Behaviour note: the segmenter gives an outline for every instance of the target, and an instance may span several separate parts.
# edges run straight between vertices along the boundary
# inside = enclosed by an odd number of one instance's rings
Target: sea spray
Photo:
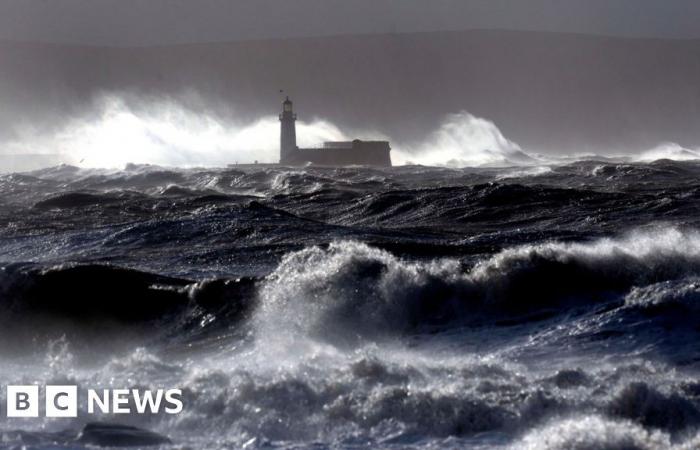
[[[178,414],[120,414],[117,422],[151,430],[192,448],[317,448],[548,448],[695,448],[698,441],[698,374],[697,281],[700,270],[697,208],[700,167],[692,161],[614,162],[597,160],[562,163],[546,171],[523,168],[439,168],[407,166],[388,169],[240,167],[189,169],[130,164],[123,169],[89,169],[66,166],[0,176],[0,304],[3,310],[2,384],[76,384],[81,389],[182,389],[183,411]],[[4,421],[0,432],[7,446],[51,446],[66,427],[82,430],[85,416],[67,425],[65,420]]]
[[[431,166],[465,167],[474,166],[502,166],[529,165],[538,163],[538,160],[524,152],[518,144],[506,138],[494,123],[486,119],[477,117],[465,111],[447,116],[438,129],[424,142],[416,146],[412,146],[404,151],[397,152],[396,159],[399,164],[419,164]]]

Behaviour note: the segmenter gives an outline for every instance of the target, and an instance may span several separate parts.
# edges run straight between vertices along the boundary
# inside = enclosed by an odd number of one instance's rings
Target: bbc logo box
[[[40,394],[39,390],[39,386],[29,385],[16,385],[14,386],[7,386],[7,398],[6,405],[7,417],[18,418],[24,417],[33,418],[39,417]],[[44,411],[46,417],[77,417],[78,404],[77,391],[77,386],[46,386],[45,393]]]

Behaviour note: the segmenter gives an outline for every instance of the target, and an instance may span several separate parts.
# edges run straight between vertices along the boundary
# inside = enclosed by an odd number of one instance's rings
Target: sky
[[[547,154],[594,153],[604,154],[639,153],[656,147],[699,150],[700,72],[700,0],[0,0],[0,171],[3,155],[68,154],[94,165],[122,163],[124,158],[151,158],[140,162],[187,164],[191,162],[266,159],[242,150],[264,150],[276,156],[280,88],[293,97],[300,116],[300,136],[317,143],[330,137],[389,138],[395,151],[440,147],[431,157],[450,158],[473,143],[491,152],[502,147],[508,155],[520,151]],[[87,45],[92,47],[25,45],[23,41]],[[589,35],[668,39],[664,40],[604,39]],[[568,35],[483,30],[540,31],[575,33]],[[460,154],[459,160],[474,161],[474,156]],[[278,38],[315,37],[304,41]],[[232,145],[241,151],[232,157]],[[324,38],[331,35],[366,35]]]
[[[378,33],[478,29],[496,29],[550,31],[637,37],[676,38],[700,38],[700,0],[8,0],[0,0],[0,39],[115,46],[147,46],[172,44],[364,33]]]

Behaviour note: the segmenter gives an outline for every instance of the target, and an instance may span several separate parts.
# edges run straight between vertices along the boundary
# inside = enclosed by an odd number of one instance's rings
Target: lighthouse
[[[319,166],[333,167],[338,166],[362,166],[391,167],[390,148],[388,141],[368,141],[362,140],[323,142],[322,147],[310,148],[298,148],[296,141],[296,131],[295,124],[297,117],[293,110],[292,101],[287,97],[282,104],[282,113],[278,116],[281,124],[280,133],[280,164],[291,166],[304,166],[308,164]]]
[[[278,116],[281,123],[280,138],[280,164],[288,164],[295,161],[295,155],[298,149],[296,142],[296,132],[295,123],[297,118],[293,111],[293,103],[287,96],[282,105],[282,113]]]

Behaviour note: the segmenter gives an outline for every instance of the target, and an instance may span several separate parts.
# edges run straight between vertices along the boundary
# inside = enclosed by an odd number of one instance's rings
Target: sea
[[[663,159],[646,163],[600,157],[531,166],[452,168],[409,165],[384,169],[361,167],[334,168],[257,165],[183,169],[131,164],[119,169],[90,169],[64,165],[33,171],[0,175],[0,449],[75,449],[124,445],[108,431],[91,443],[83,439],[87,424],[123,425],[171,439],[162,449],[563,449],[586,450],[700,449],[700,162]],[[184,408],[180,414],[88,414],[82,397],[77,418],[10,418],[5,415],[6,385],[77,385],[81,396],[89,389],[181,389]]]

